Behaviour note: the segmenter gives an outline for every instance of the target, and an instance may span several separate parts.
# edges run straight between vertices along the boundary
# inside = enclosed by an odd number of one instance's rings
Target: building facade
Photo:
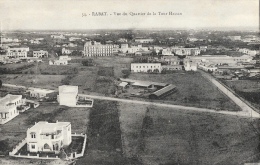
[[[161,63],[131,63],[131,72],[143,72],[147,73],[152,72],[156,72],[161,73],[162,68],[161,67]]]
[[[2,98],[0,98],[0,124],[4,124],[11,120],[18,115],[19,115],[19,113],[17,109],[17,107],[23,104],[24,102],[23,98],[22,100],[22,95],[13,95],[9,94]]]
[[[48,52],[46,51],[41,50],[39,51],[33,51],[33,57],[41,58],[46,57],[48,57]]]
[[[59,153],[62,147],[70,145],[71,141],[72,141],[71,136],[71,123],[69,122],[62,122],[50,123],[43,121],[37,123],[33,126],[27,130],[27,139],[26,137],[27,143],[27,150],[30,152],[50,152]]]
[[[109,44],[107,45],[103,45],[99,42],[94,41],[93,44],[91,41],[87,41],[84,46],[84,56],[89,56],[87,57],[94,56],[109,56],[113,55],[114,51],[114,47],[115,48],[117,47],[114,45]]]

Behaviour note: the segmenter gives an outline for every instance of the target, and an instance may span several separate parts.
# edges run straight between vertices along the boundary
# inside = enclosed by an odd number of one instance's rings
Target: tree
[[[153,72],[154,73],[159,73],[159,70],[158,69],[154,69]]]
[[[151,73],[152,71],[153,70],[149,69],[148,68],[147,73]]]
[[[125,70],[120,71],[123,73],[123,78],[128,78],[128,77],[130,74],[131,73],[130,70],[125,69]]]
[[[93,59],[85,59],[87,60],[83,60],[82,63],[84,66],[93,66]]]

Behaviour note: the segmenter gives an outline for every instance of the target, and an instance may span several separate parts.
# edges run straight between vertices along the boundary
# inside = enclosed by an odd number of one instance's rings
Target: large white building
[[[154,72],[158,71],[160,73],[162,69],[161,68],[161,63],[131,63],[131,72]]]
[[[20,47],[18,48],[8,48],[7,50],[7,54],[6,52],[7,57],[12,58],[27,58],[27,54],[29,51],[29,47]]]
[[[72,107],[76,106],[77,102],[78,88],[78,86],[74,86],[64,85],[63,86],[59,86],[59,90],[58,101],[60,105],[64,105],[67,106]]]
[[[237,63],[246,62],[252,62],[252,59],[253,57],[246,55],[236,57],[238,56],[234,56],[220,55],[204,55],[202,56],[187,56],[184,60],[184,62],[189,61],[194,62],[198,64],[201,63],[205,63],[210,62],[218,65],[227,64],[232,65],[236,65]]]
[[[19,115],[19,113],[17,109],[17,106],[19,106],[23,104],[24,102],[23,98],[22,100],[22,95],[13,95],[9,94],[2,98],[0,98],[0,124],[4,124],[11,120],[18,115]]]
[[[191,55],[195,56],[199,55],[201,50],[198,48],[184,48],[176,47],[172,47],[171,49],[175,54],[180,55],[193,56]]]
[[[92,42],[91,41],[87,41],[84,46],[84,56],[109,56],[113,55],[114,52],[114,48],[118,48],[116,46],[111,44],[103,45],[99,42],[94,41],[92,45]]]
[[[59,153],[62,147],[70,145],[71,141],[72,141],[71,134],[71,123],[69,122],[63,122],[49,123],[44,121],[40,121],[33,126],[27,130],[27,139],[26,137],[27,145],[27,150],[30,152],[50,152]]]

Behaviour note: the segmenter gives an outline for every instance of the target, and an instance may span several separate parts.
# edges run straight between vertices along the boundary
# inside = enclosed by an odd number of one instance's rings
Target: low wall
[[[87,139],[87,135],[85,134],[80,133],[82,134],[75,134],[77,133],[73,134],[72,135],[72,136],[77,137],[84,137],[83,145],[81,153],[77,154],[76,152],[74,153],[70,153],[72,154],[68,157],[71,159],[73,159],[81,157],[84,155],[86,144]]]

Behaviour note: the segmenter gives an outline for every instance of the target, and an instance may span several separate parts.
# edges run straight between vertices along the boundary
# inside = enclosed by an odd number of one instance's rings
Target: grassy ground
[[[19,85],[23,85],[29,87],[36,87],[52,89],[57,89],[60,84],[61,86],[61,80],[65,78],[67,76],[63,75],[40,75],[22,74],[9,74],[5,75],[0,75],[0,79],[1,79],[3,83],[15,84]]]
[[[168,83],[176,86],[177,90],[176,92],[159,101],[162,102],[189,106],[209,108],[213,109],[218,108],[226,110],[237,111],[241,109],[235,104],[227,97],[208,81],[202,77],[200,73],[196,72],[177,72],[170,74],[131,74],[128,78],[139,80]]]
[[[238,80],[234,81],[225,81],[228,86],[241,91],[246,92],[259,92],[260,90],[260,85],[259,81],[255,80]]]
[[[90,112],[89,116],[90,120],[88,126],[88,146],[85,152],[84,157],[79,159],[76,164],[82,165],[87,163],[95,165],[96,164],[111,164],[115,165],[120,164],[139,164],[134,160],[125,158],[122,154],[121,132],[119,120],[118,104],[117,102],[103,101],[96,101],[93,107]]]
[[[181,165],[196,164],[200,165],[217,164],[225,165],[238,164],[242,163],[246,160],[253,162],[259,160],[249,158],[260,151],[258,150],[259,140],[259,134],[256,133],[250,119],[246,119],[216,114],[194,112],[179,110],[172,110],[164,108],[152,107],[148,107],[136,105],[133,107],[124,103],[120,103],[120,118],[121,126],[123,131],[122,134],[125,140],[123,145],[125,148],[127,157],[136,158],[144,164],[148,164],[155,165],[155,164],[168,165],[180,164]],[[257,125],[259,121],[253,121],[253,123]],[[147,107],[149,110],[147,113]]]

